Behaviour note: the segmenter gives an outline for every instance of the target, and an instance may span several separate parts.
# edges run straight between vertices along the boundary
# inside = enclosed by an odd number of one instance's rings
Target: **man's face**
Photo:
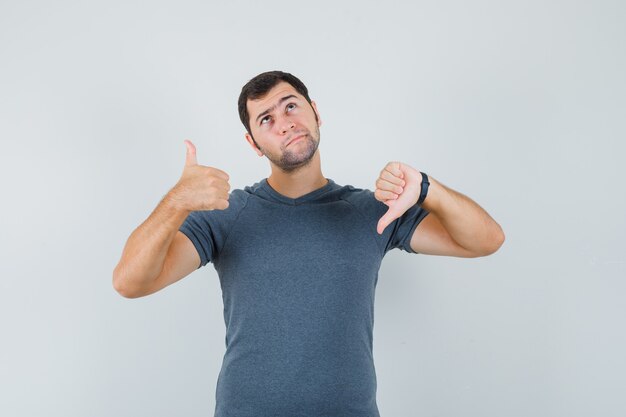
[[[255,150],[259,156],[265,154],[270,161],[285,172],[290,172],[308,164],[315,154],[319,145],[321,120],[317,111],[315,102],[308,103],[306,99],[295,90],[289,83],[281,82],[275,86],[261,99],[247,101],[247,107],[250,118],[250,130],[255,140],[246,132],[246,139]]]

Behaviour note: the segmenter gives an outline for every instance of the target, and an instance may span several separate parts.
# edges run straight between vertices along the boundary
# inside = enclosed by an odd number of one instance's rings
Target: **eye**
[[[270,115],[266,116],[260,120],[260,125],[266,124],[263,122],[271,116],[268,116]],[[298,106],[294,103],[290,103],[284,108],[289,108],[289,106],[294,106],[294,108]]]

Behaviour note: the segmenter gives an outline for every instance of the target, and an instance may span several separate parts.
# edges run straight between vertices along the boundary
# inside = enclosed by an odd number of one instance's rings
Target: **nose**
[[[279,128],[281,134],[283,134],[290,130],[294,129],[295,127],[295,122],[288,117],[282,117],[277,124]]]

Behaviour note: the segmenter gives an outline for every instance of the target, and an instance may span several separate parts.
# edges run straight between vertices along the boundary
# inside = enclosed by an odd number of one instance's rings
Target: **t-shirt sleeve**
[[[419,224],[429,213],[426,209],[416,204],[407,210],[400,218],[396,219],[386,227],[382,234],[378,234],[376,229],[379,220],[388,211],[388,206],[376,199],[372,191],[365,189],[352,189],[354,190],[345,197],[363,216],[366,223],[366,227],[371,230],[383,255],[389,251],[396,248],[411,253],[417,253],[410,246],[411,237]]]
[[[179,229],[179,231],[185,234],[191,241],[194,245],[199,255],[201,262],[198,268],[205,266],[209,262],[215,262],[219,255],[238,216],[245,207],[248,196],[246,192],[237,189],[232,191],[229,196],[229,206],[224,210],[210,210],[192,211],[185,220]]]

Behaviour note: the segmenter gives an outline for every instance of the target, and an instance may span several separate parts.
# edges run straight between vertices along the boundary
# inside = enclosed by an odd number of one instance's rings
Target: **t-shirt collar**
[[[307,202],[314,200],[327,192],[336,188],[336,184],[331,178],[326,178],[328,182],[323,186],[319,188],[301,196],[296,198],[291,198],[283,195],[278,192],[271,187],[268,182],[266,177],[260,183],[262,189],[266,191],[271,197],[277,200],[286,204],[295,205],[301,204]]]

